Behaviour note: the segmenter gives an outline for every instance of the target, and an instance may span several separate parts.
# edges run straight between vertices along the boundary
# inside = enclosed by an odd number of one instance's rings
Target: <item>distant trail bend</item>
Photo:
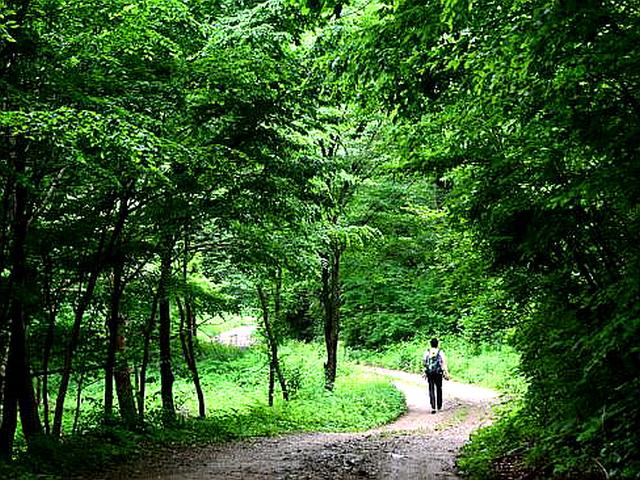
[[[426,382],[418,375],[398,371],[367,367],[368,374],[389,376],[406,397],[408,411],[393,423],[362,433],[314,433],[287,435],[273,438],[257,438],[188,450],[182,449],[170,452],[161,459],[128,465],[96,478],[133,480],[138,479],[187,480],[196,479],[255,480],[316,480],[361,479],[428,480],[455,479],[455,456],[473,430],[490,422],[491,406],[498,401],[498,393],[481,387],[453,382],[444,382],[444,409],[436,414],[431,414],[426,391]]]

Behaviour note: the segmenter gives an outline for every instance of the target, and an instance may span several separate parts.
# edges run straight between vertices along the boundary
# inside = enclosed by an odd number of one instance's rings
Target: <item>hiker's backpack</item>
[[[439,374],[443,374],[441,351],[437,350],[436,354],[433,356],[431,350],[425,359],[425,373],[428,375]]]

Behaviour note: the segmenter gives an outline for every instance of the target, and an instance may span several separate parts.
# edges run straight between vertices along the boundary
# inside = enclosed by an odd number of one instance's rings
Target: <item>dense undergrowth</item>
[[[12,465],[0,465],[0,478],[64,478],[88,468],[99,470],[119,462],[166,448],[212,443],[253,436],[268,436],[289,432],[312,431],[352,431],[368,429],[385,423],[399,416],[405,409],[404,398],[393,386],[377,377],[368,376],[358,365],[348,361],[341,362],[340,374],[333,393],[324,389],[322,373],[322,350],[318,345],[290,342],[281,351],[292,397],[288,403],[278,399],[272,408],[267,405],[267,370],[266,356],[259,347],[243,350],[212,344],[202,344],[200,366],[207,405],[207,418],[196,419],[197,405],[190,381],[185,377],[178,377],[175,386],[176,399],[182,416],[172,425],[163,425],[160,420],[159,399],[154,390],[149,391],[149,411],[146,424],[134,432],[128,431],[116,423],[108,426],[100,425],[100,403],[94,400],[95,412],[86,414],[81,420],[81,433],[64,437],[61,441],[44,440],[28,453],[21,449]],[[101,391],[100,385],[96,384],[84,394],[87,402]]]
[[[492,425],[483,428],[473,433],[469,442],[465,444],[458,459],[457,464],[461,473],[470,480],[496,480],[516,478],[577,480],[602,480],[610,477],[598,457],[590,454],[586,449],[579,455],[577,449],[571,449],[561,444],[562,439],[559,435],[555,440],[557,447],[549,450],[547,442],[553,442],[554,438],[548,438],[541,442],[540,425],[543,420],[532,415],[524,401],[513,401],[502,406],[498,412]],[[633,464],[628,464],[626,471],[615,472],[623,478],[633,478]]]

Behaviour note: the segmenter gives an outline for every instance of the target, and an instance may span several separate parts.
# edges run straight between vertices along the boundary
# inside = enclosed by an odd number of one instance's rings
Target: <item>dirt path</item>
[[[244,348],[248,347],[255,343],[254,336],[257,328],[254,324],[250,326],[242,326],[219,334],[213,339],[216,341],[223,344]]]
[[[371,374],[390,376],[397,387],[406,395],[408,411],[396,421],[380,428],[362,433],[331,434],[323,433],[290,435],[272,438],[257,438],[216,446],[170,452],[162,459],[155,459],[151,466],[146,462],[127,466],[118,471],[96,478],[133,480],[138,479],[186,480],[197,479],[253,480],[264,479],[276,480],[381,479],[410,480],[458,478],[453,472],[456,453],[474,429],[489,421],[490,405],[498,400],[496,393],[479,387],[445,381],[444,390],[445,399],[443,410],[433,416],[427,407],[426,382],[417,375],[394,371],[371,368]]]

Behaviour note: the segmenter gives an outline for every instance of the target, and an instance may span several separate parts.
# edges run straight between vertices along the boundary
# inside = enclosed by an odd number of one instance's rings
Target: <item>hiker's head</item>
[[[430,344],[432,348],[437,348],[439,343],[437,338],[433,338],[430,340]]]

